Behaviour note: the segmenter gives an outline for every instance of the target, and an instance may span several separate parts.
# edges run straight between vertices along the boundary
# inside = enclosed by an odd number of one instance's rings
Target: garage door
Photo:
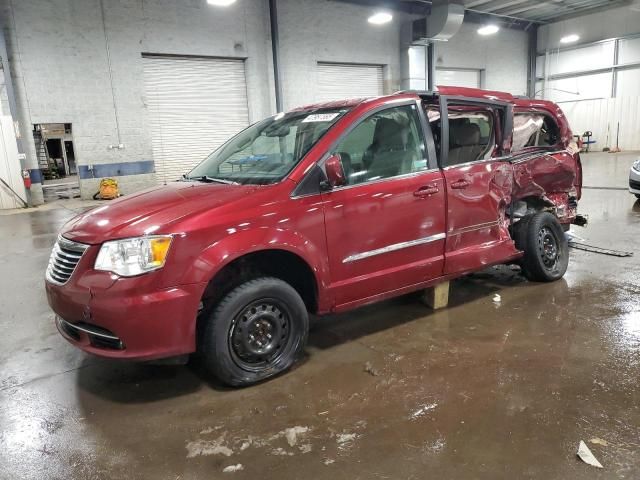
[[[243,60],[221,59],[175,58],[150,56],[143,59],[147,105],[149,114],[153,153],[158,182],[175,180],[188,171],[231,136],[246,127],[249,123],[246,82]]]
[[[383,67],[378,65],[364,65],[342,64],[318,63],[317,75],[318,81],[318,87],[316,96],[316,100],[320,102],[338,100],[349,98],[358,98],[379,96],[383,95]]]
[[[481,88],[481,71],[477,69],[442,69],[438,68],[436,71],[436,85],[449,86],[476,88]]]

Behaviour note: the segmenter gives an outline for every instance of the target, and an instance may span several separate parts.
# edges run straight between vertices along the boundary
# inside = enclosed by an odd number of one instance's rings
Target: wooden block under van
[[[449,282],[447,281],[425,289],[422,296],[422,300],[424,304],[431,308],[435,310],[447,307],[448,303],[449,295]]]

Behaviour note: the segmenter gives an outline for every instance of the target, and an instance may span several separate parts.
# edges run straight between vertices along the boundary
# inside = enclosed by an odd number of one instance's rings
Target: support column
[[[536,78],[537,74],[536,70],[537,58],[538,24],[533,24],[530,28],[528,38],[528,72],[527,93],[528,97],[533,98],[535,97],[536,87]]]
[[[29,154],[27,146],[33,146],[33,139],[26,136],[32,135],[32,126],[28,121],[29,116],[24,107],[21,101],[19,110],[17,96],[13,81],[16,76],[9,63],[9,59],[7,45],[5,38],[9,31],[6,24],[0,18],[0,60],[4,73],[4,77],[10,112],[13,120],[17,147],[19,154],[21,168],[28,170],[31,178],[32,185],[30,190],[27,190],[27,201],[30,206],[40,205],[44,203],[42,184],[43,177],[35,155],[35,147],[31,147],[32,154]],[[13,24],[13,31],[17,33],[16,26]]]
[[[271,31],[271,40],[273,61],[276,108],[277,112],[282,112],[283,110],[282,90],[280,66],[279,39],[278,19],[277,10],[277,0],[269,0],[270,27]]]

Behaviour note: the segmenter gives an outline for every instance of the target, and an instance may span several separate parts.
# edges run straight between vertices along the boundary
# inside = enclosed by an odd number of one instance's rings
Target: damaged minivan
[[[224,144],[181,179],[116,200],[73,218],[62,229],[46,271],[46,291],[61,335],[81,349],[105,357],[145,360],[184,356],[197,352],[212,375],[228,385],[244,386],[269,378],[289,368],[303,352],[308,334],[308,316],[339,312],[425,288],[496,264],[519,263],[526,278],[543,283],[562,278],[568,266],[568,247],[564,232],[573,224],[586,221],[576,212],[581,193],[581,164],[566,117],[557,105],[547,101],[517,98],[505,93],[443,86],[436,92],[403,92],[379,98],[351,100],[306,106],[256,122]]]

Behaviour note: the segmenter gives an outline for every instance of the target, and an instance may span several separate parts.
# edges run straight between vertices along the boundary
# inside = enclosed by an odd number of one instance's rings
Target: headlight
[[[162,268],[165,262],[172,240],[172,236],[144,236],[146,237],[132,238],[107,242],[103,244],[98,254],[95,264],[95,270],[109,271],[125,277],[134,276]]]
[[[633,165],[633,169],[637,171],[640,171],[640,159],[639,159],[635,161]]]

